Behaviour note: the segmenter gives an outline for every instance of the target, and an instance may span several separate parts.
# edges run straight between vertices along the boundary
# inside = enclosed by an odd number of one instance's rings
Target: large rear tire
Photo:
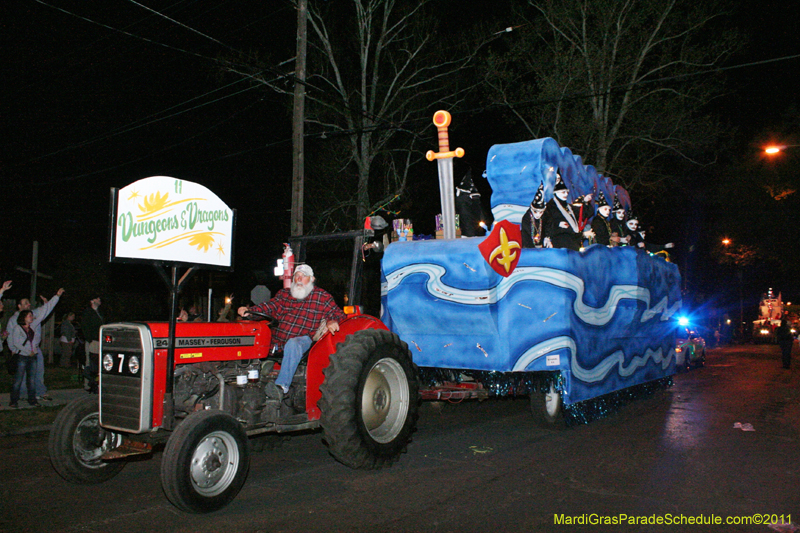
[[[563,409],[563,404],[560,391],[556,390],[554,384],[551,382],[547,391],[535,391],[530,394],[531,410],[534,420],[538,426],[549,429],[563,429],[566,425]]]
[[[55,420],[49,436],[48,449],[51,463],[59,475],[69,482],[80,484],[95,484],[104,482],[118,474],[126,466],[124,461],[105,462],[100,458],[104,453],[118,446],[122,441],[121,435],[101,428],[99,424],[99,401],[97,395],[87,395],[69,403],[60,411]]]
[[[370,329],[357,332],[347,337],[330,358],[330,365],[324,370],[325,380],[321,387],[321,424],[330,453],[339,461],[348,466],[360,469],[375,469],[393,464],[405,450],[416,427],[419,403],[419,387],[415,370],[407,345],[394,334],[385,330]]]
[[[184,420],[170,437],[165,448],[161,464],[162,487],[169,501],[178,508],[187,512],[202,513],[215,511],[227,505],[240,491],[246,479],[249,468],[249,448],[247,436],[241,424],[229,414],[216,410],[194,412]]]

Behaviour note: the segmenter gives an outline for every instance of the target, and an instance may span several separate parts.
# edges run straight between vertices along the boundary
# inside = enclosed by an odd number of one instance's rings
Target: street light
[[[779,153],[783,151],[788,148],[800,146],[800,145],[796,144],[790,145],[772,145],[765,147],[764,152],[768,155],[774,155]]]
[[[725,237],[726,238],[723,238],[721,242],[722,242],[723,245],[727,246],[732,242],[729,238]]]

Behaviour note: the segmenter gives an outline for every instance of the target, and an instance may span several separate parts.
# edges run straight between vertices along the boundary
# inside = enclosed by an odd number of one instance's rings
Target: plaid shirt
[[[322,319],[340,322],[346,318],[344,313],[335,303],[331,295],[319,287],[315,287],[309,295],[302,300],[298,300],[291,296],[290,289],[286,288],[282,289],[268,302],[252,307],[253,310],[265,313],[279,321],[274,331],[273,342],[281,351],[284,345],[289,339],[306,335],[311,336],[318,328]]]

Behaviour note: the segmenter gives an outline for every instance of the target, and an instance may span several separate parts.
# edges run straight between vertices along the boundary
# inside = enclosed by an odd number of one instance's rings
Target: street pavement
[[[250,454],[250,474],[240,494],[223,510],[202,516],[178,512],[166,499],[160,485],[162,452],[130,462],[117,476],[101,485],[73,485],[61,479],[50,466],[45,433],[0,437],[0,531],[35,531],[139,533],[143,531],[198,532],[422,532],[441,533],[564,531],[635,532],[701,531],[798,533],[800,520],[800,363],[796,344],[792,370],[782,370],[778,346],[735,346],[709,351],[707,366],[674,376],[675,386],[611,410],[605,418],[561,431],[536,427],[524,398],[459,403],[425,402],[422,406],[417,430],[407,452],[394,467],[373,471],[352,470],[331,459],[318,431],[293,436],[278,448]],[[735,523],[719,525],[566,525],[565,519],[618,518],[622,516],[649,519],[715,517]],[[779,527],[766,524],[765,520],[783,520]]]

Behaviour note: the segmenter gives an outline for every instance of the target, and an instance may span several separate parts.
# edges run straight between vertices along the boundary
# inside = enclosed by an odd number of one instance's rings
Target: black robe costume
[[[566,248],[579,251],[582,243],[582,233],[578,228],[578,224],[577,217],[569,203],[560,201],[557,197],[553,197],[548,203],[544,216],[544,236],[550,238],[553,248]]]
[[[617,233],[620,238],[628,237],[628,229],[625,223],[625,220],[620,221],[612,212],[610,223],[612,233]],[[615,245],[623,246],[627,245],[626,243],[620,242]]]
[[[601,244],[607,246],[611,246],[610,238],[612,229],[611,228],[611,220],[604,218],[599,212],[593,219],[590,227],[595,234],[594,241],[595,244]]]
[[[544,214],[538,220],[533,217],[531,209],[529,208],[523,217],[521,222],[522,244],[522,248],[539,248],[543,247],[543,238]]]

